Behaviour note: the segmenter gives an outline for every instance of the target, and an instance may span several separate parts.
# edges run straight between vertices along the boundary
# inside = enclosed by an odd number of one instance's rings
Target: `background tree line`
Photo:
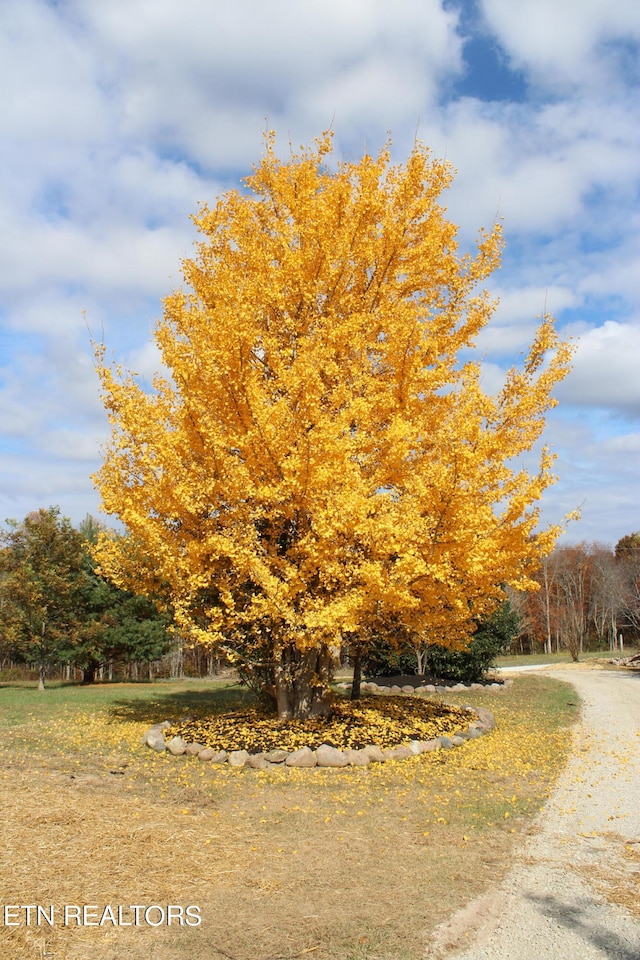
[[[122,590],[99,575],[91,549],[104,525],[89,516],[76,529],[55,506],[32,513],[19,522],[12,519],[0,534],[0,673],[17,675],[36,669],[41,687],[52,672],[62,679],[109,680],[212,675],[228,664],[219,654],[200,644],[185,646],[171,630],[171,614],[159,611],[153,599]],[[466,680],[479,678],[499,652],[556,652],[566,648],[575,660],[586,649],[618,650],[635,644],[640,636],[640,531],[623,537],[612,550],[604,544],[588,543],[558,547],[543,562],[536,576],[540,590],[523,593],[508,591],[509,599],[487,620],[478,623],[469,650],[449,650],[427,639],[419,645],[391,629],[370,645],[361,666],[366,675],[421,673]],[[359,651],[354,643],[350,659],[357,664]]]
[[[11,520],[0,534],[0,671],[18,673],[26,668],[38,670],[40,688],[44,687],[47,675],[55,669],[62,678],[81,678],[86,684],[95,681],[99,676],[110,679],[152,677],[153,667],[172,648],[168,614],[159,612],[151,598],[123,591],[97,574],[91,549],[103,525],[88,515],[77,530],[56,506],[28,514],[22,521]]]
[[[599,543],[583,543],[558,547],[545,559],[535,577],[540,587],[537,592],[510,593],[510,600],[519,617],[519,631],[512,645],[513,652],[527,652],[541,649],[550,654],[566,648],[575,661],[585,649],[621,650],[637,643],[640,632],[640,531],[620,538],[613,551],[609,546]]]

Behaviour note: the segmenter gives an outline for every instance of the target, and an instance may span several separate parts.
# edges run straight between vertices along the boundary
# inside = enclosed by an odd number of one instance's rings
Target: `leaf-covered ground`
[[[471,718],[469,713],[459,708],[417,698],[370,696],[354,702],[344,698],[335,698],[330,715],[301,721],[280,721],[275,717],[255,709],[238,710],[220,714],[211,714],[172,725],[165,733],[170,737],[178,735],[188,741],[200,743],[218,750],[246,750],[251,753],[279,749],[294,750],[306,746],[315,749],[323,743],[342,749],[349,747],[357,750],[372,743],[387,749],[413,740],[426,740],[466,728]]]
[[[446,694],[455,703],[486,707],[496,716],[497,730],[458,749],[429,752],[403,761],[315,771],[278,766],[266,771],[250,771],[149,750],[140,741],[149,725],[165,718],[177,724],[186,715],[219,718],[233,709],[248,710],[246,691],[209,681],[52,688],[44,693],[20,685],[0,689],[4,733],[0,742],[0,806],[7,811],[0,854],[0,883],[6,903],[45,904],[199,903],[203,919],[200,927],[33,927],[4,928],[2,957],[25,960],[48,953],[58,960],[113,960],[115,956],[136,960],[206,960],[224,956],[238,960],[302,956],[338,960],[420,960],[434,928],[467,901],[496,886],[531,825],[531,817],[548,797],[572,741],[569,726],[577,711],[577,698],[570,686],[526,674],[507,689]],[[436,695],[430,701],[399,697],[403,711],[413,704],[439,706]],[[573,822],[571,809],[557,813]]]

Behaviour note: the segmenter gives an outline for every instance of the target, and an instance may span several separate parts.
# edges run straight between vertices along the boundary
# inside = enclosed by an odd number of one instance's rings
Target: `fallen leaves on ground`
[[[323,743],[342,749],[347,748],[359,749],[372,743],[386,749],[413,740],[426,740],[467,727],[473,716],[460,708],[412,697],[372,697],[354,701],[337,697],[328,716],[297,720],[283,721],[256,708],[240,710],[194,718],[172,725],[166,736],[178,735],[191,742],[195,742],[220,750],[246,750],[251,753],[278,749],[295,750],[305,746],[315,749]]]

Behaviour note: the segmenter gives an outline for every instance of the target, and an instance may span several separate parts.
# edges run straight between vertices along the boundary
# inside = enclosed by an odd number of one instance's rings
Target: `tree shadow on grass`
[[[188,716],[203,716],[253,706],[256,702],[255,697],[248,689],[237,686],[230,686],[208,690],[180,691],[161,693],[150,698],[127,698],[114,701],[109,711],[110,720],[118,722],[143,722],[157,723],[165,720],[176,721]]]
[[[550,895],[542,896],[529,894],[528,898],[536,905],[541,913],[556,923],[571,929],[602,952],[602,956],[614,960],[637,960],[640,955],[640,942],[633,945],[611,930],[600,926],[587,917],[587,910],[594,902],[586,899],[568,902]]]

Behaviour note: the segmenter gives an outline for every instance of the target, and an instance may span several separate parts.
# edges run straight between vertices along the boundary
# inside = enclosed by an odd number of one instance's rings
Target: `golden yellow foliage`
[[[437,200],[452,178],[451,168],[417,143],[405,165],[391,166],[388,150],[330,169],[331,135],[326,133],[311,147],[281,163],[270,135],[263,160],[246,180],[246,192],[229,191],[193,218],[204,238],[182,269],[187,288],[168,296],[154,335],[170,378],[156,377],[149,393],[130,375],[105,363],[104,345],[97,346],[98,369],[114,433],[96,480],[106,511],[119,516],[131,533],[129,545],[104,537],[97,551],[104,573],[121,584],[142,589],[146,578],[166,584],[180,631],[202,641],[220,644],[272,694],[281,716],[304,716],[321,706],[336,649],[355,635],[363,638],[388,625],[450,645],[465,642],[476,619],[489,615],[501,598],[501,583],[525,589],[540,558],[551,550],[559,528],[537,531],[537,501],[552,479],[552,455],[545,449],[534,475],[511,464],[540,438],[554,385],[569,370],[570,348],[558,340],[550,317],[543,321],[522,370],[512,370],[497,397],[481,390],[479,364],[459,361],[460,351],[472,346],[495,306],[480,285],[499,264],[501,228],[480,232],[476,258],[457,253],[456,232]],[[152,558],[151,564],[131,563],[137,553]]]

